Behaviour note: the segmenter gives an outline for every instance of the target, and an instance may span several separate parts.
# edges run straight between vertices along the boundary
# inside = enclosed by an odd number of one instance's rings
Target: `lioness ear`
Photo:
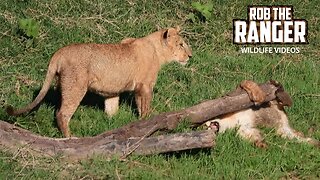
[[[179,25],[177,26],[175,27],[177,28],[175,28],[178,33],[182,30],[181,29]]]
[[[163,38],[165,41],[168,37],[168,29],[166,29],[163,34]]]
[[[170,29],[166,29],[163,34],[163,38],[166,39],[170,38],[170,37],[178,34],[178,32],[176,28],[168,28]]]

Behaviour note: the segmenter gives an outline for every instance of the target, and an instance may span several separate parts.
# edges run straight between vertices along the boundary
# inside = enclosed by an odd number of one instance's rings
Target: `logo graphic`
[[[307,21],[304,19],[294,19],[293,12],[293,6],[248,6],[248,15],[247,20],[235,19],[233,21],[233,43],[236,44],[308,44],[308,40],[307,38],[308,32]]]

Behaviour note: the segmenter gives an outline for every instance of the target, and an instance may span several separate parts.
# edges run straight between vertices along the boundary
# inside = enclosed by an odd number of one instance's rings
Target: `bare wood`
[[[188,133],[179,133],[168,135],[163,135],[154,137],[150,137],[145,139],[139,143],[139,147],[133,152],[133,154],[144,155],[151,154],[155,154],[167,152],[171,152],[191,149],[204,148],[209,148],[214,147],[215,143],[216,132],[212,130],[206,130],[204,131],[195,131]],[[132,143],[133,143],[138,140],[134,137]]]
[[[91,141],[96,137],[87,137],[76,139],[58,139],[38,136],[29,131],[23,129],[3,121],[0,121],[0,135],[1,139],[0,144],[3,148],[7,148],[12,152],[25,149],[34,153],[32,154],[39,154],[43,156],[56,156],[61,155],[66,158],[75,160],[85,158],[97,154],[109,157],[115,155],[126,155],[132,148],[136,148],[132,152],[133,154],[142,155],[154,154],[198,148],[208,148],[214,146],[215,132],[211,130],[199,131],[187,133],[181,133],[144,138],[129,138],[125,140],[114,140],[112,136],[106,137],[97,141]]]

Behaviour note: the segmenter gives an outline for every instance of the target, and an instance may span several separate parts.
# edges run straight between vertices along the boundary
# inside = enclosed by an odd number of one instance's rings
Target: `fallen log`
[[[0,139],[1,137],[0,145],[2,148],[9,149],[10,152],[17,153],[17,151],[27,151],[32,153],[33,155],[48,156],[52,157],[61,155],[64,158],[75,160],[89,157],[93,155],[102,155],[108,157],[116,155],[124,158],[130,154],[145,155],[154,154],[200,148],[209,148],[214,146],[215,134],[214,130],[197,131],[186,133],[180,133],[150,137],[142,136],[144,137],[132,137],[125,140],[114,140],[113,136],[108,136],[98,141],[91,141],[95,137],[72,138],[71,139],[67,138],[59,139],[44,137],[36,135],[31,132],[15,126],[4,121],[0,121]]]
[[[149,154],[183,150],[197,148],[210,147],[214,145],[215,133],[211,131],[207,131],[186,133],[148,137],[156,131],[165,129],[170,130],[174,129],[181,121],[185,120],[193,124],[200,124],[217,116],[231,112],[237,111],[248,108],[254,104],[245,90],[238,90],[224,97],[212,100],[205,101],[197,105],[173,112],[169,112],[153,116],[147,120],[143,119],[93,137],[76,138],[66,139],[61,139],[42,137],[8,123],[0,121],[0,146],[7,148],[12,151],[19,149],[28,149],[43,155],[55,156],[60,154],[65,157],[69,157],[73,159],[78,159],[90,156],[94,154],[99,154],[108,156],[115,155],[125,156],[129,154]],[[266,83],[259,86],[266,94],[265,102],[273,100],[277,97],[278,90],[284,90],[274,83]]]

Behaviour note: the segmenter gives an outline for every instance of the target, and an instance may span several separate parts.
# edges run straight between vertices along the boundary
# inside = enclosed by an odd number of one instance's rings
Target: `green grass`
[[[62,137],[54,120],[54,108],[52,104],[58,100],[44,102],[39,109],[28,115],[16,118],[7,116],[3,107],[7,105],[21,107],[31,102],[41,87],[51,55],[58,49],[71,43],[90,42],[104,43],[117,42],[126,37],[140,37],[162,28],[179,25],[183,28],[182,34],[193,48],[193,57],[185,68],[175,64],[169,64],[162,69],[155,87],[152,105],[154,114],[180,109],[197,103],[206,99],[212,99],[223,95],[234,88],[244,79],[251,79],[261,83],[273,78],[283,83],[286,89],[292,96],[294,104],[287,112],[293,127],[320,140],[320,97],[320,48],[319,3],[315,1],[283,1],[275,3],[260,1],[234,1],[229,0],[213,2],[213,15],[208,21],[191,23],[185,20],[191,11],[191,1],[118,1],[96,0],[92,1],[58,0],[2,0],[0,4],[0,114],[0,119],[8,121],[39,134],[51,137]],[[5,151],[0,152],[0,179],[22,178],[27,179],[57,178],[78,179],[114,179],[118,178],[129,179],[277,179],[282,178],[320,179],[320,150],[307,145],[284,140],[276,136],[272,129],[264,130],[269,149],[257,149],[247,142],[242,140],[232,131],[218,137],[216,146],[210,150],[190,151],[169,154],[146,156],[130,156],[123,162],[115,158],[109,159],[98,157],[73,163],[65,162],[59,158],[47,159],[35,158],[23,153],[13,155]],[[232,18],[246,18],[247,6],[254,4],[275,5],[284,4],[293,5],[295,18],[303,18],[308,20],[309,30],[309,44],[298,46],[302,49],[300,54],[239,54],[240,46],[232,44]],[[92,136],[110,129],[116,128],[138,119],[132,109],[129,101],[121,105],[119,114],[109,119],[98,106],[80,106],[73,117],[70,126],[74,136]],[[40,34],[33,46],[29,47],[25,38],[18,33],[18,23],[20,18],[35,18],[40,26]],[[313,132],[308,131],[311,127],[315,128]]]

